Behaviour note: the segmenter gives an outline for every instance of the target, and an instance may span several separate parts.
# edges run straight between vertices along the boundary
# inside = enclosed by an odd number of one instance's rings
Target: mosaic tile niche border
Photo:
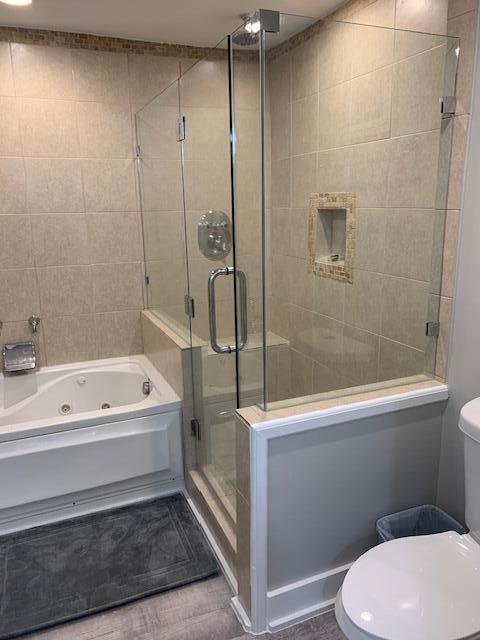
[[[353,283],[353,267],[355,251],[356,207],[356,194],[349,192],[310,193],[309,204],[308,233],[308,253],[307,264],[308,272],[318,276]],[[346,226],[345,259],[340,265],[334,262],[319,260],[317,256],[317,236],[320,217],[318,213],[322,210],[332,210],[337,209],[346,210]]]

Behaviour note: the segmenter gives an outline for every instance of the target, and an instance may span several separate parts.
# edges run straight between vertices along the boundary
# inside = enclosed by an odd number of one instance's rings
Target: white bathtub
[[[144,355],[43,368],[27,375],[0,376],[0,534],[9,531],[135,500],[170,493],[184,485],[181,440],[181,400]],[[145,381],[151,381],[151,391],[147,396],[142,389]]]

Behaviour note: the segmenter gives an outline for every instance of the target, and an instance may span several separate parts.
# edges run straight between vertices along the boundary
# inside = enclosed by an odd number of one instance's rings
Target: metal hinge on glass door
[[[187,294],[184,297],[184,302],[185,312],[188,317],[193,318],[195,317],[195,302],[193,298]]]
[[[201,440],[201,436],[200,423],[198,419],[194,418],[191,421],[191,434],[195,439],[200,440]]]
[[[177,140],[178,142],[183,141],[186,139],[186,120],[185,116],[181,116],[178,120],[177,125]]]
[[[440,328],[440,322],[436,321],[431,321],[426,323],[426,336],[431,337],[437,337],[439,336]]]

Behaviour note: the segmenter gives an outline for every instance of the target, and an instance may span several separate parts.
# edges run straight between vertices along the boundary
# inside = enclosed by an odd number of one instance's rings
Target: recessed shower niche
[[[329,193],[314,193],[310,194],[309,211],[308,244],[308,270],[318,275],[352,283],[352,270],[354,253],[356,208],[355,203],[355,194],[347,192],[331,192]]]

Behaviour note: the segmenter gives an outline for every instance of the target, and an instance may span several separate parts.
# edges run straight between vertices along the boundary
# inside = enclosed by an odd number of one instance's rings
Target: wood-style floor
[[[101,613],[39,632],[22,636],[22,640],[251,640],[255,637],[244,633],[230,605],[231,593],[223,576],[219,576],[147,598]],[[313,619],[281,632],[256,637],[269,640],[345,640],[337,625],[333,612]]]

